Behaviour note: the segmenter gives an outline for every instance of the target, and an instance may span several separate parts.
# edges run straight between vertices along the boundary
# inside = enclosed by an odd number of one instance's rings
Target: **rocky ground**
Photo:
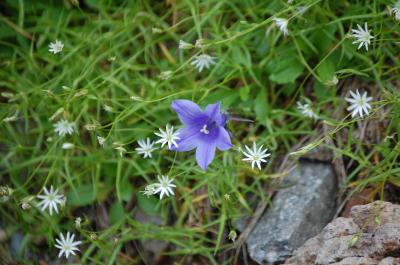
[[[307,265],[311,264],[330,265],[378,265],[400,264],[400,205],[396,205],[388,202],[376,201],[366,205],[361,205],[352,207],[349,218],[338,217],[331,222],[316,236],[310,239],[302,246],[294,252],[292,257],[285,262],[286,265]]]
[[[246,241],[250,258],[257,264],[317,265],[379,265],[400,264],[400,205],[382,201],[377,201],[367,204],[366,200],[350,200],[341,211],[343,216],[332,220],[338,208],[335,202],[337,198],[337,183],[334,171],[329,163],[303,162],[302,160],[280,184],[279,188],[273,199],[272,204],[261,217]]]
[[[309,238],[319,233],[324,226],[332,219],[335,212],[335,200],[337,192],[337,185],[335,176],[331,165],[324,163],[320,163],[300,162],[296,168],[288,175],[280,185],[278,192],[275,196],[271,207],[260,219],[247,241],[247,245],[250,257],[261,265],[266,262],[273,264],[279,262],[284,262],[286,258],[290,256],[292,252]]]

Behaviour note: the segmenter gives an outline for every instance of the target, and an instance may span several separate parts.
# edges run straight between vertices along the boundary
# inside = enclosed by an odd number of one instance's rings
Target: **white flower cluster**
[[[180,132],[174,131],[174,127],[167,124],[165,131],[163,129],[159,128],[159,132],[155,132],[154,134],[158,136],[159,136],[159,140],[155,142],[151,141],[150,137],[145,139],[147,140],[139,140],[138,143],[139,147],[136,148],[137,153],[143,155],[144,158],[152,158],[152,152],[158,148],[154,147],[155,143],[160,143],[162,148],[164,145],[168,145],[169,150],[170,148],[171,150],[172,146],[178,147],[177,140],[180,140],[179,135],[178,137],[179,133]]]
[[[60,40],[56,40],[54,43],[50,43],[49,46],[49,52],[50,52],[54,54],[56,54],[62,52],[62,51],[64,47],[64,45]]]
[[[369,115],[370,111],[372,108],[370,104],[370,103],[373,99],[372,97],[368,97],[367,92],[365,92],[361,95],[359,91],[357,89],[356,92],[350,91],[350,93],[351,97],[346,97],[345,100],[351,105],[346,109],[351,113],[351,117],[354,118],[358,115],[361,119],[362,118]],[[309,103],[301,104],[303,103],[297,102],[297,107],[300,112],[305,116],[310,118],[317,119],[318,117],[312,109]]]
[[[350,105],[347,110],[351,112],[351,115],[354,119],[358,114],[363,119],[364,115],[368,116],[371,109],[372,108],[369,102],[373,100],[373,98],[367,96],[367,92],[364,92],[361,96],[358,90],[356,90],[356,93],[350,91],[351,98],[345,98],[346,101],[350,103]]]
[[[160,178],[160,176],[156,177],[158,178],[158,183],[153,183],[146,186],[144,191],[142,191],[143,194],[147,196],[155,195],[155,194],[159,193],[159,196],[160,200],[165,196],[169,197],[167,196],[174,195],[173,187],[174,189],[177,185],[173,184],[173,179],[169,179],[169,177],[167,176],[162,175]]]
[[[59,134],[59,136],[72,135],[72,134],[74,131],[74,124],[70,122],[66,121],[68,120],[61,119],[61,120],[57,122],[54,126],[55,130],[55,132]]]
[[[317,114],[313,111],[310,104],[308,103],[306,103],[302,104],[302,103],[298,101],[297,104],[297,109],[305,116],[309,118],[316,119],[318,118]]]
[[[36,206],[41,207],[41,211],[45,211],[47,208],[49,211],[50,215],[52,215],[54,210],[57,214],[59,213],[58,209],[58,205],[62,205],[65,203],[65,199],[64,195],[60,195],[58,192],[58,189],[53,190],[53,186],[51,186],[49,191],[45,186],[44,189],[44,195],[37,195],[37,198],[41,199],[42,201]]]
[[[215,64],[215,57],[210,56],[206,54],[200,54],[202,55],[194,56],[193,62],[192,60],[191,65],[195,66],[195,68],[197,68],[199,72],[202,72],[203,69],[207,69],[211,67],[211,65]]]
[[[60,194],[58,189],[54,189],[51,185],[49,190],[44,186],[44,194],[35,196],[41,201],[37,203],[37,207],[39,207],[42,212],[48,210],[50,215],[53,215],[54,212],[58,214],[59,212],[59,206],[64,207],[66,203],[66,199],[64,195]],[[82,243],[81,241],[74,241],[75,235],[68,232],[65,238],[61,232],[59,235],[59,239],[56,239],[55,247],[59,249],[59,258],[64,254],[67,259],[71,255],[75,255],[75,252],[80,250],[76,247]],[[30,208],[30,204],[33,199],[31,195],[28,199],[24,199],[21,207],[25,210]]]
[[[351,36],[355,38],[355,40],[352,44],[359,44],[358,49],[362,48],[363,46],[368,52],[368,48],[371,43],[371,40],[375,38],[374,37],[370,32],[367,22],[364,23],[364,28],[357,24],[357,29],[353,29],[351,30],[352,32]],[[284,36],[288,36],[289,32],[288,28],[289,20],[283,18],[276,17],[272,19],[275,25]],[[400,0],[399,0],[393,8],[391,8],[391,13],[395,15],[396,20],[400,20]]]
[[[374,38],[369,31],[368,26],[366,21],[363,28],[357,24],[357,28],[359,29],[352,29],[352,36],[356,38],[356,40],[352,43],[355,44],[359,44],[358,49],[362,48],[364,46],[367,51],[368,51],[368,47],[370,44],[372,39]]]
[[[400,0],[398,0],[390,10],[392,15],[393,13],[395,20],[400,21]]]
[[[266,158],[270,156],[272,154],[268,153],[267,154],[268,149],[263,149],[263,145],[259,146],[258,148],[255,142],[253,142],[253,146],[252,149],[245,145],[245,149],[248,151],[242,151],[242,153],[247,157],[241,160],[251,162],[251,166],[254,170],[254,168],[256,164],[260,171],[261,169],[261,163],[265,163],[267,162]]]
[[[74,234],[70,234],[70,232],[67,232],[66,238],[61,232],[58,239],[56,239],[56,242],[55,247],[59,249],[60,249],[59,256],[60,257],[64,254],[67,259],[70,255],[75,255],[75,251],[79,251],[80,250],[76,247],[82,243],[81,241],[74,241],[75,236]]]
[[[281,18],[273,18],[273,20],[275,24],[285,37],[289,35],[288,24],[289,21],[287,19]]]
[[[216,58],[207,54],[202,53],[204,54],[196,55],[194,56],[192,61],[191,64],[192,65],[200,72],[201,72],[205,69],[209,69],[210,67],[216,63],[215,60]],[[178,45],[179,49],[184,50],[188,50],[193,48],[197,48],[202,49],[203,47],[203,40],[201,39],[197,39],[194,45],[190,43],[180,40]]]

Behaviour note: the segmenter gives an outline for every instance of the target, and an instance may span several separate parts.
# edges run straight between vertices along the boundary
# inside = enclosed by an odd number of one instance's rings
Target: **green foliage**
[[[286,0],[258,1],[251,0],[155,1],[66,0],[62,1],[8,0],[1,4],[0,30],[0,186],[8,186],[14,190],[8,201],[0,202],[0,223],[9,236],[18,231],[24,233],[24,240],[16,260],[26,263],[25,252],[35,265],[45,256],[55,260],[58,255],[53,243],[59,232],[73,231],[83,242],[76,262],[82,264],[140,264],[144,258],[136,244],[154,239],[168,243],[168,248],[160,250],[178,264],[190,263],[229,264],[233,262],[232,245],[227,235],[236,228],[236,220],[244,215],[249,215],[259,202],[269,201],[265,187],[282,175],[278,170],[287,154],[304,155],[319,145],[334,151],[334,158],[343,159],[346,173],[340,184],[343,193],[357,191],[367,187],[373,190],[371,197],[385,199],[387,186],[400,187],[399,170],[400,98],[398,77],[400,73],[398,23],[387,11],[391,1],[339,1],[299,0],[289,4]],[[191,99],[201,106],[219,101],[229,115],[254,121],[248,122],[228,121],[234,147],[226,152],[217,152],[215,159],[207,171],[203,173],[196,164],[194,152],[176,153],[160,148],[153,153],[152,159],[145,159],[136,153],[137,141],[148,137],[155,139],[154,132],[168,123],[177,127],[180,123],[170,106],[172,101],[179,98]],[[25,198],[42,193],[42,187],[54,186],[67,196],[66,205],[58,216],[51,216],[36,209],[34,200],[30,209],[23,210],[20,202]],[[374,98],[373,109],[368,119],[350,119],[344,99],[350,90],[366,91]],[[272,153],[269,163],[260,171],[251,169],[237,149],[254,141],[267,147]],[[175,179],[175,195],[161,200],[156,196],[147,197],[141,193],[146,186],[157,181],[157,175],[163,174]],[[374,36],[368,51],[352,43],[351,29],[366,22]],[[216,64],[198,73],[191,64],[192,57],[202,53],[216,57]],[[59,137],[52,126],[63,117],[75,124],[75,134]],[[316,121],[305,117],[296,109],[296,102],[307,99],[320,118]],[[284,36],[273,22],[272,17],[288,18],[289,36]],[[179,39],[193,43],[203,38],[203,47],[190,50],[178,50]],[[64,50],[58,54],[48,52],[48,45],[57,39],[64,43]],[[139,210],[148,216],[148,220],[135,220],[134,216]],[[74,222],[78,216],[85,220],[78,230]],[[165,80],[158,77],[165,71],[171,71],[171,77]],[[66,142],[75,144],[72,150],[61,149]],[[105,137],[104,147],[99,145],[97,136]],[[125,148],[126,152],[118,153],[117,147]]]
[[[298,58],[295,50],[284,49],[280,49],[277,54],[275,58],[268,62],[267,69],[270,74],[269,77],[270,80],[278,84],[283,84],[292,83],[303,73],[304,67]]]
[[[158,215],[160,212],[159,201],[154,197],[148,197],[139,193],[138,193],[136,197],[137,199],[138,205],[146,214],[153,215]]]
[[[125,216],[123,207],[121,203],[119,202],[114,202],[111,206],[109,210],[109,215],[110,223],[112,224],[116,224],[123,221],[123,220]]]
[[[70,191],[67,196],[67,201],[69,205],[74,206],[83,206],[88,205],[96,201],[96,194],[95,190],[92,185],[87,184],[89,185],[83,185],[76,187],[76,189]]]

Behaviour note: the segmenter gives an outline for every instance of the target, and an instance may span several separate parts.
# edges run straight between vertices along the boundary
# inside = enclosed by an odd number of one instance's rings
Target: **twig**
[[[0,16],[0,19],[6,24],[13,29],[18,33],[28,39],[32,41],[34,37],[27,32],[18,26],[7,18],[3,16]]]
[[[132,242],[134,246],[134,247],[136,250],[142,261],[145,265],[148,265],[148,263],[146,259],[142,254],[141,251],[138,246],[136,242],[136,240],[133,240]]]
[[[246,245],[244,245],[242,246],[242,250],[243,260],[245,265],[248,265],[247,252],[247,250]]]
[[[359,141],[362,142],[364,140],[365,136],[365,134],[367,126],[367,121],[364,122],[358,121],[358,124],[357,122],[360,132]],[[352,160],[348,163],[347,168],[348,171],[354,163],[354,160]],[[358,153],[360,150],[360,146],[357,146],[355,150],[354,149],[354,153]]]
[[[332,163],[335,174],[337,178],[338,186],[339,188],[344,181],[345,181],[347,174],[346,175],[346,170],[344,165],[343,156],[340,154],[336,154],[335,150],[332,150],[332,154],[333,158]],[[346,197],[343,201],[341,198],[343,196],[337,196],[336,201],[337,205],[341,204],[340,205],[336,212],[334,217],[332,218],[336,218],[341,211],[342,207],[347,199]],[[323,123],[323,129],[324,135],[328,135],[328,128],[327,124]],[[333,146],[337,146],[331,138],[327,137],[327,144],[329,144]],[[338,143],[338,147],[341,148],[342,146],[342,141],[340,137],[337,138]],[[338,118],[339,114],[336,110],[333,115],[334,118]]]
[[[266,208],[267,204],[266,202],[259,202],[257,206],[256,210],[253,216],[242,233],[240,235],[238,239],[234,244],[234,246],[236,249],[234,264],[236,263],[240,253],[240,250],[245,242],[250,233],[252,232],[259,219]],[[274,193],[270,191],[270,196]]]

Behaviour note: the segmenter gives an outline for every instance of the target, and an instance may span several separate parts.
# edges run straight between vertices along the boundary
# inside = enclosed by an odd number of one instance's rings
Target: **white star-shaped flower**
[[[75,251],[79,251],[80,250],[76,247],[82,243],[81,241],[75,241],[74,243],[74,239],[75,235],[70,233],[71,232],[67,232],[66,238],[61,232],[58,239],[56,239],[56,242],[55,247],[59,249],[60,249],[59,256],[58,255],[59,258],[64,254],[67,259],[70,255],[74,255],[76,254]]]
[[[157,184],[157,186],[155,188],[154,193],[159,193],[160,195],[160,200],[162,199],[165,194],[167,197],[171,195],[175,195],[172,189],[173,188],[177,186],[172,183],[173,181],[173,179],[169,179],[169,177],[167,176],[162,175],[161,178],[159,175],[158,178],[159,182],[155,184]]]
[[[282,18],[273,18],[273,22],[274,21],[276,25],[283,34],[284,36],[288,36],[289,35],[288,26],[288,22],[290,22],[286,19]]]
[[[370,111],[372,107],[371,106],[368,102],[372,101],[374,99],[371,97],[367,97],[367,92],[364,92],[362,96],[360,94],[358,90],[357,89],[355,94],[353,91],[350,91],[352,98],[345,98],[346,101],[350,103],[350,106],[346,109],[351,112],[351,115],[353,118],[358,115],[362,118],[363,118],[364,114],[364,112],[367,117],[369,115],[369,111]]]
[[[317,119],[318,117],[312,109],[309,103],[305,103],[303,105],[302,103],[298,101],[297,104],[297,109],[305,116],[313,119]]]
[[[74,131],[74,124],[70,122],[66,121],[68,120],[61,119],[61,120],[57,122],[57,123],[53,125],[55,129],[54,128],[55,132],[59,134],[59,136],[66,136],[64,135],[69,134],[71,135]]]
[[[97,136],[97,139],[100,146],[104,146],[105,142],[106,142],[106,139],[100,136]]]
[[[138,143],[139,147],[134,149],[136,150],[138,154],[142,154],[144,158],[150,157],[151,158],[152,156],[152,152],[158,148],[154,148],[154,144],[156,144],[150,140],[150,138],[145,139],[147,140],[139,140]]]
[[[49,46],[49,52],[52,52],[54,54],[60,53],[63,49],[64,45],[60,40],[56,40],[54,43],[50,43]]]
[[[355,44],[359,44],[359,45],[357,49],[363,48],[363,45],[368,52],[368,47],[371,41],[374,37],[369,33],[367,22],[365,22],[364,27],[364,28],[357,24],[358,29],[352,29],[352,36],[356,38],[356,40],[352,43]]]
[[[63,205],[64,203],[64,196],[59,194],[58,193],[58,189],[54,190],[52,185],[49,192],[44,186],[44,195],[37,195],[37,198],[41,199],[42,201],[36,205],[39,207],[41,207],[41,211],[45,211],[48,207],[49,211],[49,214],[52,215],[53,213],[53,209],[58,215],[58,205]]]
[[[396,20],[399,21],[400,21],[400,0],[398,0],[391,9],[391,13],[394,15]]]
[[[250,149],[246,144],[245,147],[247,151],[242,151],[246,158],[242,159],[243,161],[247,161],[251,162],[251,165],[254,170],[254,168],[255,164],[261,171],[261,164],[262,162],[266,163],[268,161],[263,158],[269,157],[270,155],[269,153],[265,153],[269,150],[268,149],[264,149],[263,151],[263,145],[261,145],[258,149],[255,142],[253,142],[253,149]]]
[[[178,147],[178,143],[177,145],[176,140],[180,140],[179,136],[178,138],[179,132],[174,132],[174,127],[167,124],[166,126],[166,130],[165,131],[160,128],[159,131],[161,132],[157,132],[154,134],[160,137],[160,139],[155,143],[161,143],[161,147],[164,147],[165,144],[168,144],[168,147],[170,150],[173,144],[176,147]]]
[[[191,61],[191,65],[194,65],[196,69],[200,72],[202,72],[202,70],[206,68],[206,69],[210,68],[210,66],[215,64],[215,57],[210,56],[206,54],[200,54],[202,55],[195,56],[192,62]]]

